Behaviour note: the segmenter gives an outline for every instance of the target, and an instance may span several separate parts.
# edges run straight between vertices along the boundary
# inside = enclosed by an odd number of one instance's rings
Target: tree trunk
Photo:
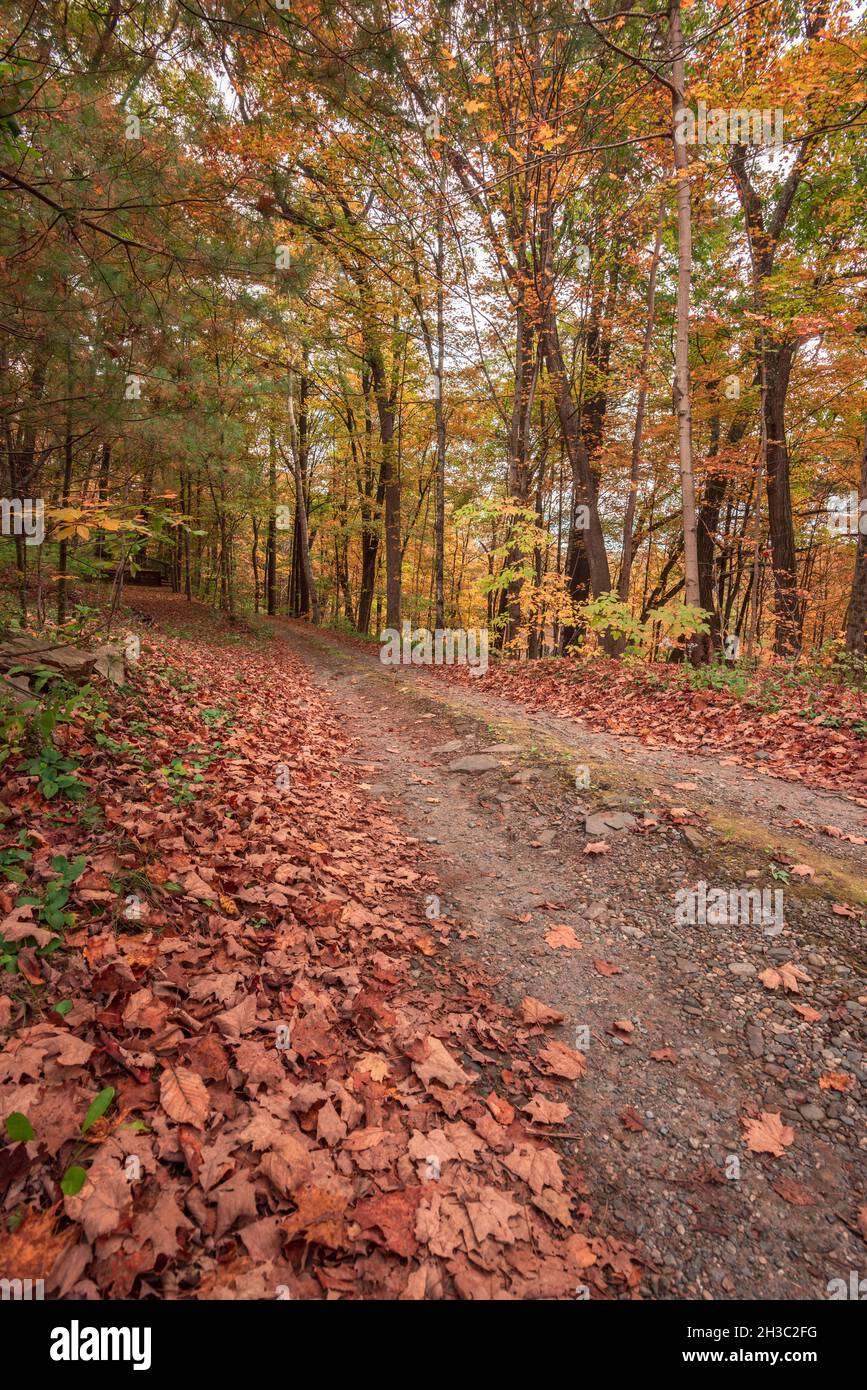
[[[790,482],[789,458],[785,433],[785,406],[795,345],[773,342],[768,344],[765,355],[766,389],[765,394],[765,426],[767,441],[767,476],[768,520],[774,581],[776,622],[775,651],[779,656],[796,657],[800,651],[803,617],[803,603],[798,593],[796,560]]]
[[[437,342],[435,412],[436,434],[436,481],[434,541],[435,601],[435,627],[442,630],[445,626],[444,586],[445,484],[446,440],[443,393],[445,353],[444,312],[444,223],[447,161],[441,152],[440,159],[436,233],[436,322]]]
[[[675,395],[678,429],[684,538],[684,578],[685,602],[692,607],[700,607],[700,594],[697,547],[697,520],[692,455],[689,355],[689,326],[692,255],[691,201],[688,167],[689,157],[686,145],[674,137],[673,142],[676,185],[678,252]],[[685,108],[684,48],[681,24],[680,0],[669,0],[669,34],[673,84],[672,103],[675,135],[684,129],[683,113]]]
[[[273,428],[269,432],[269,456],[268,489],[269,506],[266,545],[265,573],[266,610],[269,616],[273,616],[277,613],[278,593],[277,564],[276,503],[277,490],[276,467],[276,445]]]
[[[287,393],[288,416],[290,439],[290,450],[296,494],[296,516],[299,562],[309,595],[311,617],[314,625],[320,626],[321,616],[317,587],[310,554],[308,522],[305,498],[304,481],[301,468],[300,443],[296,420],[291,371],[290,370]]]
[[[648,386],[647,378],[655,317],[655,295],[664,221],[664,201],[661,197],[658,215],[653,252],[649,272],[646,319],[639,370],[639,390],[632,444],[629,489],[624,520],[620,574],[618,581],[618,595],[623,602],[628,599],[634,555],[634,525],[637,492],[640,473],[640,460]]]
[[[582,437],[579,414],[573,398],[568,374],[563,357],[554,310],[547,310],[543,326],[543,343],[546,362],[552,386],[562,434],[572,473],[574,497],[588,508],[589,524],[584,533],[588,576],[593,596],[609,591],[611,587],[607,554],[597,503],[596,489],[592,474],[588,452]]]
[[[866,424],[862,452],[859,497],[857,547],[851,594],[846,623],[846,647],[849,652],[863,659],[867,653],[867,426]]]

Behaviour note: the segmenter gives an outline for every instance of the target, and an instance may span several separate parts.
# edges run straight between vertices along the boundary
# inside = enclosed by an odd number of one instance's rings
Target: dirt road
[[[510,1004],[529,992],[566,1015],[557,1035],[588,1054],[588,1076],[576,1084],[575,1116],[558,1140],[579,1156],[592,1206],[644,1246],[648,1261],[648,1295],[662,1298],[827,1298],[828,1282],[864,1268],[865,1137],[863,1104],[867,1031],[864,848],[817,833],[825,822],[862,836],[867,816],[854,802],[796,784],[586,730],[579,721],[529,713],[512,703],[444,682],[416,669],[382,667],[377,651],[282,621],[279,631],[334,703],[357,746],[357,778],[373,798],[384,798],[418,845],[419,861],[442,885],[426,906],[433,926],[453,950],[486,963]],[[677,907],[702,881],[710,890],[755,888],[782,895],[783,931],[764,921],[689,925]]]

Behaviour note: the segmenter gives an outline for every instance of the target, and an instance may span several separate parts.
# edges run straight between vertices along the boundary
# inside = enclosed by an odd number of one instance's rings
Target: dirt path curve
[[[375,797],[383,797],[419,844],[419,861],[439,878],[441,900],[428,905],[454,951],[485,961],[510,1004],[529,993],[564,1013],[560,1039],[588,1054],[588,1075],[576,1084],[576,1128],[559,1136],[583,1163],[590,1203],[643,1243],[648,1255],[647,1293],[660,1298],[826,1298],[828,1282],[864,1270],[865,1174],[864,1084],[867,1029],[864,848],[816,833],[823,823],[864,834],[865,812],[851,801],[695,757],[645,749],[635,741],[590,733],[576,721],[542,716],[414,670],[383,668],[372,650],[284,621],[277,628],[333,700],[357,746],[358,781]],[[785,929],[769,935],[762,925],[677,925],[675,893],[702,880],[714,888],[765,887],[783,892]],[[779,1156],[749,1151],[745,1121],[770,1113],[785,1125]],[[616,810],[635,818],[628,830],[585,831],[584,815]],[[452,771],[453,762],[480,752],[497,764],[486,771]],[[548,944],[546,932],[570,926],[581,947]],[[576,791],[575,768],[588,769],[590,786]],[[813,878],[790,874],[784,864],[812,866]],[[586,852],[605,840],[608,852]]]

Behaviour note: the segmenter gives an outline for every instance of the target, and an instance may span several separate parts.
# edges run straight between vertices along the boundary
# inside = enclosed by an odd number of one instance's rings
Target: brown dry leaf
[[[840,1092],[844,1092],[851,1088],[854,1084],[855,1078],[848,1074],[840,1072],[834,1072],[821,1075],[819,1078],[819,1085],[821,1089],[826,1090],[831,1089]]]
[[[515,1109],[510,1103],[493,1092],[488,1095],[486,1102],[495,1120],[502,1126],[509,1126],[515,1118]]]
[[[598,1257],[588,1243],[585,1236],[581,1234],[575,1234],[564,1243],[567,1254],[567,1258],[577,1269],[582,1270],[589,1268],[596,1264]]]
[[[536,1092],[531,1098],[529,1102],[521,1107],[522,1111],[529,1115],[534,1122],[547,1125],[562,1124],[567,1119],[571,1112],[567,1104],[549,1100]]]
[[[558,1193],[552,1187],[547,1187],[539,1194],[533,1196],[532,1201],[535,1206],[566,1229],[571,1229],[573,1225],[571,1210],[571,1200],[567,1193]]]
[[[472,1076],[466,1072],[438,1039],[432,1036],[427,1039],[426,1057],[422,1062],[413,1062],[413,1070],[426,1087],[433,1079],[448,1087],[467,1084],[473,1080]]]
[[[282,1225],[288,1242],[302,1237],[307,1244],[320,1245],[332,1250],[341,1250],[346,1243],[345,1213],[347,1198],[339,1193],[326,1191],[313,1185],[299,1189],[297,1210],[285,1218]]]
[[[792,1003],[791,1007],[803,1018],[809,1022],[815,1022],[820,1020],[822,1016],[820,1012],[811,1007],[800,1003]]]
[[[520,1015],[523,1022],[531,1024],[561,1023],[566,1015],[528,994],[520,1002]]]
[[[58,1204],[39,1212],[25,1212],[24,1218],[13,1233],[3,1233],[3,1271],[7,1276],[23,1279],[47,1279],[56,1262],[76,1239],[77,1233],[74,1227],[68,1227],[55,1234],[54,1228],[58,1214]]]
[[[132,1204],[131,1186],[122,1168],[108,1158],[107,1152],[103,1150],[88,1171],[88,1176],[80,1192],[74,1196],[65,1196],[64,1209],[70,1219],[80,1223],[88,1240],[93,1241],[102,1236],[111,1235],[127,1217]]]
[[[806,877],[811,878],[815,876],[815,870],[811,866],[804,864],[797,864],[790,867],[790,873],[798,877]]]
[[[518,1143],[502,1161],[509,1170],[525,1180],[536,1195],[541,1194],[545,1187],[553,1188],[557,1192],[562,1192],[564,1187],[564,1179],[556,1152],[550,1148],[537,1147],[529,1143]]]
[[[773,990],[782,985],[785,991],[796,993],[800,993],[799,982],[810,982],[810,976],[799,967],[789,962],[784,962],[775,967],[770,967],[759,974],[759,978],[766,988]]]
[[[816,1205],[817,1199],[806,1187],[790,1178],[782,1175],[773,1185],[773,1189],[779,1196],[792,1205],[799,1206],[809,1206]]]
[[[665,1048],[657,1049],[650,1052],[650,1058],[655,1061],[676,1064],[679,1059],[679,1055],[672,1049],[667,1047]]]
[[[366,1052],[355,1063],[356,1069],[370,1076],[377,1081],[382,1081],[389,1075],[389,1067],[388,1060],[380,1054]]]
[[[857,919],[859,915],[857,911],[847,904],[836,902],[832,904],[832,912],[839,916],[850,918]]]
[[[623,972],[621,967],[610,963],[602,959],[594,959],[593,964],[596,970],[599,974],[607,977],[619,975]]]
[[[621,1122],[626,1129],[631,1132],[641,1132],[645,1130],[646,1126],[636,1111],[633,1106],[627,1106],[620,1118]]]
[[[565,924],[551,926],[545,933],[545,941],[552,949],[563,948],[582,950],[582,944],[578,939],[572,927]]]
[[[785,1148],[793,1143],[795,1136],[794,1130],[783,1123],[779,1112],[762,1112],[759,1118],[742,1118],[741,1122],[746,1130],[745,1141],[750,1151],[756,1153],[767,1153],[777,1157],[784,1156]]]
[[[560,1042],[555,1040],[550,1042],[546,1047],[540,1049],[537,1055],[540,1060],[545,1063],[548,1071],[552,1074],[571,1080],[581,1079],[586,1073],[586,1059],[584,1055]]]
[[[160,1100],[163,1108],[170,1118],[181,1124],[186,1124],[198,1129],[203,1129],[210,1110],[210,1103],[205,1083],[197,1073],[186,1068],[169,1066],[162,1073],[160,1084]]]
[[[194,871],[189,871],[181,881],[188,894],[198,900],[216,902],[218,898],[219,890],[208,884]]]
[[[377,1230],[382,1234],[382,1242],[386,1248],[406,1259],[411,1259],[419,1248],[414,1232],[416,1210],[425,1193],[424,1187],[402,1189],[378,1195],[357,1203],[351,1214],[352,1218],[364,1231]]]

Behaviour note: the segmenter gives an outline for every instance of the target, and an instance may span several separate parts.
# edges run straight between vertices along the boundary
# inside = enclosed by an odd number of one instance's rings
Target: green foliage
[[[65,1172],[60,1183],[61,1190],[65,1196],[75,1196],[79,1194],[87,1179],[87,1170],[78,1165],[72,1165]]]
[[[21,883],[25,881],[26,875],[23,865],[31,859],[30,837],[25,830],[19,833],[17,845],[0,850],[0,871],[9,882]]]
[[[10,1112],[6,1120],[6,1131],[8,1139],[13,1142],[26,1142],[35,1138],[35,1133],[29,1119],[20,1112]]]
[[[81,801],[87,795],[87,787],[74,775],[79,764],[78,760],[64,755],[52,745],[44,745],[37,754],[25,761],[23,768],[29,775],[38,777],[40,793],[48,800],[60,793],[74,801]]]
[[[81,1133],[85,1134],[99,1118],[105,1114],[116,1094],[114,1087],[109,1086],[103,1089],[90,1104],[81,1127]]]
[[[634,616],[628,603],[621,600],[615,591],[609,591],[579,605],[578,614],[590,632],[599,637],[609,636],[617,642],[623,642],[626,654],[635,656],[648,654],[655,640],[664,637],[675,643],[682,639],[709,632],[709,616],[704,610],[679,603],[670,603],[660,608],[650,610],[644,623]]]

